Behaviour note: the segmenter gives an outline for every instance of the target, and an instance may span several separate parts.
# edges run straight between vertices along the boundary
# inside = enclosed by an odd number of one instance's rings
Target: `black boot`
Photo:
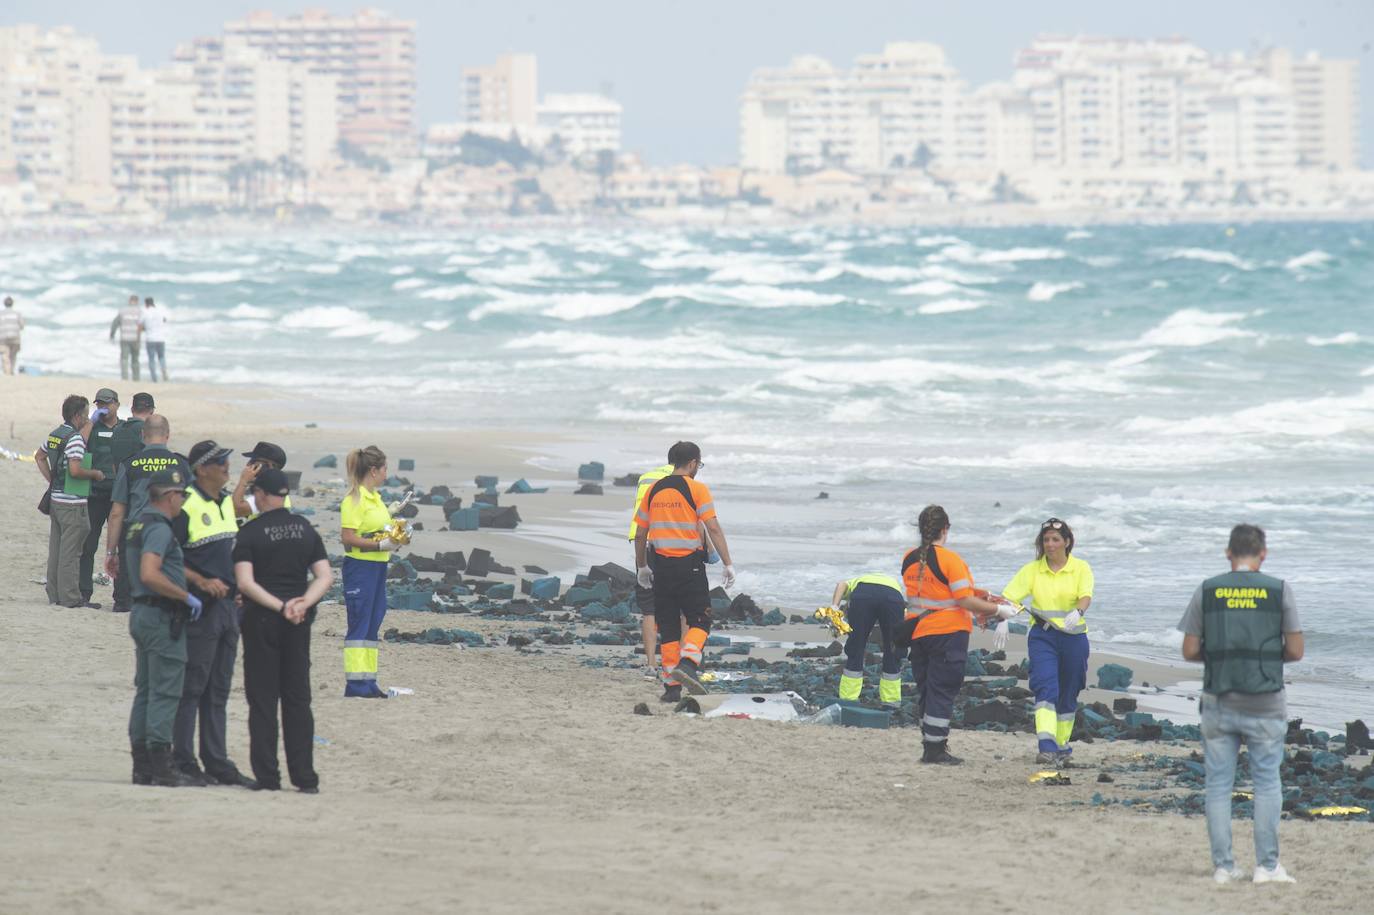
[[[150,764],[152,784],[165,787],[179,787],[196,786],[197,782],[178,769],[173,762],[171,746],[149,744],[147,748]],[[198,783],[203,787],[203,782]]]
[[[145,786],[153,784],[151,764],[146,744],[131,741],[131,754],[133,762],[131,784]]]
[[[682,689],[681,685],[674,684],[665,686],[665,690],[659,700],[664,703],[678,703],[681,699]]]
[[[933,764],[956,765],[962,763],[961,759],[950,754],[947,748],[947,740],[937,742],[928,742],[924,744],[922,763]]]
[[[673,675],[679,680],[689,693],[696,695],[706,694],[707,690],[698,678],[700,672],[697,662],[689,658],[683,658],[674,670]]]

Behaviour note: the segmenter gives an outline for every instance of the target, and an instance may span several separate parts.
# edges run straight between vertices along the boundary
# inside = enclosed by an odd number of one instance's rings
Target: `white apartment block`
[[[619,153],[621,146],[621,128],[622,106],[614,100],[595,94],[551,94],[546,95],[537,108],[537,123],[553,137],[557,137],[566,151],[575,157],[606,151]]]
[[[365,9],[352,16],[335,16],[319,10],[309,10],[299,15],[279,18],[268,12],[253,12],[243,19],[224,23],[224,38],[237,39],[274,60],[301,65],[314,74],[335,78],[339,137],[362,148],[377,151],[410,144],[416,135],[415,110],[416,83],[415,22],[395,19],[375,10]]]
[[[1356,168],[1359,162],[1358,63],[1351,60],[1295,59],[1285,50],[1266,51],[1256,57],[1216,56],[1182,39],[1134,40],[1052,36],[1039,38],[1016,55],[1011,80],[970,90],[937,46],[924,43],[889,43],[881,54],[860,56],[848,71],[817,57],[798,57],[786,68],[756,70],[740,101],[740,163],[746,169],[775,173],[840,166],[859,171],[876,171],[913,163],[952,172],[996,174],[1038,168],[1079,170],[1177,168],[1273,171],[1297,167]]]
[[[536,56],[532,54],[505,54],[490,66],[463,67],[464,119],[469,123],[533,126],[538,122],[537,104],[538,89]]]

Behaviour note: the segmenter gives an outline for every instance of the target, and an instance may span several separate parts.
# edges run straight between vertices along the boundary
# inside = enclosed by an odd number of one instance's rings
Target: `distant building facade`
[[[508,54],[500,56],[492,66],[463,67],[464,117],[468,123],[532,126],[537,123],[538,79],[536,57],[532,54]]]
[[[537,108],[538,125],[553,137],[557,137],[566,152],[576,157],[606,151],[619,154],[621,147],[621,123],[622,107],[618,102],[600,95],[588,94],[551,94],[545,96]]]

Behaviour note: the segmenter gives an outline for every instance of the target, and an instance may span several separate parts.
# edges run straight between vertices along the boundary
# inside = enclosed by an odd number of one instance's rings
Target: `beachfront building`
[[[1298,60],[1286,49],[1273,48],[1261,53],[1257,60],[1262,74],[1275,82],[1291,97],[1294,108],[1294,138],[1299,166],[1347,170],[1359,167],[1359,145],[1360,119],[1358,62],[1354,60],[1324,59],[1312,51]]]
[[[270,12],[254,12],[242,19],[224,23],[224,39],[237,39],[272,59],[302,66],[312,74],[335,78],[338,137],[361,149],[379,153],[406,151],[413,143],[416,131],[415,112],[416,85],[415,22],[397,19],[376,10],[364,9],[351,16],[338,16],[314,9],[295,16],[278,17]]]
[[[491,66],[463,67],[464,113],[465,121],[470,124],[493,124],[523,126],[533,126],[538,122],[537,109],[538,88],[536,56],[530,54],[504,54]]]
[[[601,95],[584,93],[566,94],[551,94],[545,96],[537,107],[537,124],[556,138],[569,155],[576,157],[606,151],[619,154],[621,148],[621,123],[622,107],[618,102]]]

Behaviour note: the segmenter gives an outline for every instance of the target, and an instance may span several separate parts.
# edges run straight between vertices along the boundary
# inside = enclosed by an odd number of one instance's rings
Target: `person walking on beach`
[[[199,618],[202,603],[186,589],[182,552],[169,522],[180,510],[188,479],[179,467],[167,466],[148,476],[146,510],[134,518],[125,535],[133,602],[129,625],[136,651],[135,696],[130,714],[129,733],[133,763],[132,783],[173,787],[202,785],[178,770],[173,763],[171,744],[176,713],[181,696],[186,662],[185,622]]]
[[[169,380],[166,367],[165,350],[165,330],[167,319],[166,311],[158,308],[152,297],[145,297],[143,314],[140,319],[140,332],[145,343],[151,380],[156,383],[159,379],[158,370],[160,364],[163,382]]]
[[[831,603],[835,609],[847,601],[846,618],[851,628],[845,644],[846,664],[840,679],[838,697],[844,700],[858,700],[862,692],[865,669],[864,661],[867,643],[875,624],[879,627],[882,640],[882,672],[878,687],[880,702],[900,706],[902,653],[894,641],[897,630],[903,620],[906,601],[902,582],[890,575],[869,572],[836,584]]]
[[[346,551],[342,569],[342,582],[347,615],[347,629],[344,643],[345,697],[370,698],[387,698],[387,693],[378,686],[378,636],[386,611],[386,576],[390,554],[400,546],[389,538],[373,539],[373,535],[391,527],[391,514],[378,491],[388,476],[386,455],[374,445],[351,451],[345,460],[350,487],[341,504],[341,539]]]
[[[319,779],[313,765],[314,722],[311,709],[310,660],[310,633],[317,605],[332,584],[333,574],[324,545],[316,529],[305,519],[290,512],[284,505],[289,488],[285,475],[278,469],[265,469],[253,480],[253,494],[261,513],[239,530],[232,554],[237,585],[243,597],[244,688],[249,707],[250,756],[257,790],[280,790],[281,781],[277,750],[278,706],[290,781],[303,793],[318,793]]]
[[[1295,883],[1280,863],[1278,830],[1282,806],[1280,772],[1287,729],[1287,712],[1282,665],[1304,658],[1304,638],[1292,589],[1284,581],[1259,571],[1268,554],[1264,530],[1248,523],[1232,528],[1226,553],[1232,571],[1207,579],[1195,590],[1178,627],[1185,634],[1181,653],[1186,660],[1204,663],[1203,691],[1199,703],[1206,783],[1206,816],[1215,881],[1222,884],[1245,878],[1233,861],[1231,832],[1232,799],[1238,754],[1242,740],[1247,747],[1254,794],[1253,830],[1256,863],[1252,878],[1254,883]]]
[[[948,752],[948,740],[954,701],[964,680],[973,613],[986,617],[999,614],[999,605],[975,592],[973,578],[965,560],[945,546],[951,524],[947,512],[939,505],[928,505],[917,516],[921,544],[906,554],[901,565],[909,613],[897,635],[898,646],[908,643],[912,672],[918,688],[923,747],[922,763],[957,765],[963,761]]]
[[[121,553],[123,528],[126,520],[136,519],[147,508],[147,488],[151,477],[161,469],[177,468],[186,481],[191,477],[188,461],[169,449],[170,426],[167,418],[159,414],[149,414],[142,425],[143,449],[120,464],[111,496],[112,504],[107,525],[105,571],[116,580],[114,612],[125,612],[130,606],[121,602],[120,578],[124,576],[127,565]],[[133,583],[126,581],[126,590]]]
[[[251,787],[252,781],[242,774],[226,753],[227,711],[239,641],[239,612],[235,604],[235,578],[232,555],[238,524],[226,486],[229,478],[228,460],[233,451],[212,441],[201,441],[189,453],[192,477],[180,512],[172,521],[173,530],[183,551],[188,589],[203,603],[201,616],[187,627],[186,672],[174,729],[174,762],[181,771],[198,782]],[[195,747],[197,719],[199,723],[199,755],[204,771],[197,765]]]
[[[1035,540],[1037,558],[1020,569],[1002,592],[1004,597],[1018,605],[1030,596],[1029,610],[1033,620],[1026,638],[1030,688],[1035,694],[1035,724],[1038,744],[1037,765],[1068,765],[1073,750],[1069,745],[1075,720],[1079,693],[1085,688],[1090,648],[1085,614],[1092,601],[1095,579],[1088,563],[1072,555],[1076,540],[1068,523],[1052,517],[1042,524]]]
[[[656,624],[661,639],[661,660],[665,690],[661,701],[677,702],[684,684],[693,694],[706,692],[699,680],[703,648],[711,628],[709,586],[705,569],[707,553],[702,540],[702,525],[725,564],[722,586],[729,589],[736,579],[729,548],[715,510],[710,489],[695,479],[703,465],[700,448],[693,442],[678,441],[668,452],[674,471],[651,485],[641,500],[636,515],[635,557],[638,585],[652,589]],[[688,627],[685,636],[681,630],[684,617]]]
[[[653,591],[651,587],[642,587],[637,580],[635,588],[636,604],[641,614],[641,631],[646,665],[650,671],[656,670],[657,639],[658,632],[654,614]],[[638,480],[636,495],[631,518],[628,537],[632,551],[638,528],[637,516],[640,504],[651,486],[665,477],[673,473],[674,468],[671,463],[657,467],[642,474]]]
[[[236,514],[241,518],[252,519],[257,517],[258,512],[251,489],[251,484],[259,473],[267,469],[283,470],[288,459],[284,449],[274,443],[259,441],[252,450],[244,453],[248,461],[240,475],[233,493],[233,501]],[[292,505],[288,494],[284,507],[290,510]]]
[[[103,479],[101,472],[87,466],[87,441],[91,433],[91,420],[88,414],[89,400],[76,394],[67,397],[62,404],[63,423],[49,433],[44,443],[33,455],[35,463],[48,488],[50,527],[46,589],[49,603],[66,607],[93,606],[82,596],[80,570],[82,553],[90,525],[87,502],[91,482]]]
[[[94,403],[96,408],[92,415],[92,428],[87,445],[87,451],[90,455],[92,468],[101,471],[102,479],[92,482],[87,501],[89,528],[83,547],[79,570],[81,592],[86,603],[93,598],[95,562],[103,530],[112,505],[111,495],[117,472],[114,445],[122,421],[118,418],[119,400],[116,392],[108,388],[101,388],[96,394]]]
[[[0,312],[0,365],[6,375],[14,375],[17,370],[17,359],[20,349],[22,333],[25,325],[22,316],[14,306],[13,297],[6,296],[3,303],[4,308]]]
[[[138,381],[140,377],[139,353],[142,313],[137,295],[131,295],[126,304],[119,312],[111,323],[109,337],[112,342],[119,334],[121,379],[128,380],[132,372],[132,380]]]

